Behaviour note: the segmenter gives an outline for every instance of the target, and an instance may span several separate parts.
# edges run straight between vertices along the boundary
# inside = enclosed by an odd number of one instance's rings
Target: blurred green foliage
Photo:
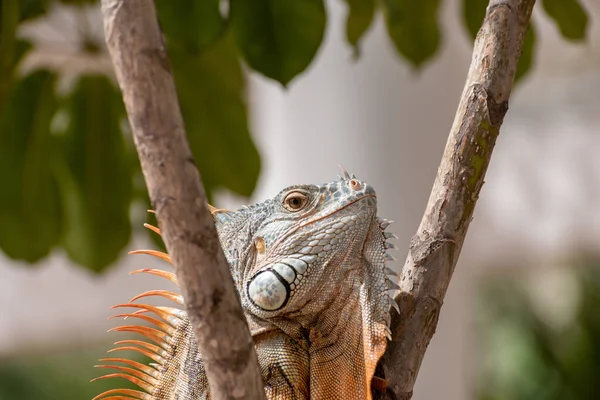
[[[231,0],[230,5],[230,19],[235,35],[239,50],[250,67],[279,82],[285,86],[309,65],[321,44],[325,32],[326,18],[325,6],[322,0],[285,1],[277,0]]]
[[[579,40],[585,37],[588,25],[588,17],[586,12],[578,0],[543,0],[542,3],[544,9],[549,16],[554,19],[563,37],[572,40]]]
[[[124,133],[119,122],[124,116],[120,93],[106,77],[88,75],[80,78],[76,85],[65,99],[63,111],[70,116],[67,124],[56,140],[60,146],[60,156],[56,158],[56,174],[62,194],[64,230],[62,245],[71,259],[94,270],[99,270],[114,261],[119,252],[129,241],[131,226],[129,219],[129,210],[132,197],[132,179],[115,179],[115,177],[126,177],[131,174],[131,164],[128,159]]]
[[[8,97],[0,123],[0,180],[4,183],[0,192],[0,245],[8,256],[33,262],[47,255],[50,249],[58,243],[62,229],[62,221],[57,180],[51,169],[52,159],[56,152],[56,144],[50,133],[50,123],[58,108],[58,102],[55,95],[56,74],[48,71],[36,71],[18,82]]]
[[[559,298],[558,304],[567,302],[571,307],[557,307],[546,301],[541,304],[532,294],[544,279],[544,271],[540,271],[531,279],[523,279],[522,275],[491,279],[482,287],[478,301],[478,331],[482,340],[477,350],[479,359],[476,397],[480,400],[585,400],[600,399],[600,312],[600,260],[575,265],[561,274],[558,283],[544,289]]]
[[[346,0],[348,8],[348,12],[346,26],[346,37],[349,43],[354,49],[355,56],[360,55],[359,42],[364,34],[370,27],[375,15],[376,7],[376,0]]]
[[[440,44],[440,35],[438,17],[440,0],[384,0],[382,4],[388,33],[399,53],[403,55],[414,67],[419,67],[436,53]],[[483,19],[481,18],[479,25]]]
[[[74,351],[64,351],[53,353],[37,355],[22,355],[17,359],[0,359],[0,400],[47,400],[70,399],[92,399],[100,393],[114,388],[139,389],[135,385],[124,379],[103,379],[90,383],[91,380],[109,372],[109,370],[92,368],[93,364],[103,364],[97,360],[98,355],[105,352],[106,346],[96,346],[84,350]],[[147,364],[152,360],[146,359],[135,352],[120,352],[120,354],[107,355],[107,357],[122,357]]]
[[[63,248],[73,261],[93,271],[102,271],[119,256],[131,235],[130,209],[133,203],[148,203],[147,194],[139,184],[141,173],[128,129],[120,95],[113,78],[82,74],[67,92],[59,90],[61,70],[31,70],[25,76],[19,72],[20,62],[38,46],[19,37],[19,28],[30,20],[47,18],[60,5],[82,13],[90,7],[97,7],[98,0],[0,0],[0,175],[3,185],[0,195],[0,248],[9,257],[34,263],[58,248]],[[254,189],[260,170],[260,158],[249,131],[245,97],[245,83],[241,60],[253,70],[286,86],[310,65],[323,41],[327,20],[324,0],[287,1],[273,0],[156,0],[159,19],[164,32],[190,143],[209,198],[220,188],[230,190],[242,196],[249,196]],[[346,0],[348,11],[346,29],[347,40],[357,56],[360,42],[379,12],[383,12],[390,39],[401,56],[416,68],[425,65],[439,50],[442,39],[439,15],[443,0]],[[584,40],[587,30],[587,15],[578,0],[543,0],[543,7],[565,37],[571,40]],[[464,23],[471,36],[475,36],[485,14],[486,0],[462,0]],[[84,35],[73,40],[79,42],[79,54],[107,58],[102,38]],[[534,58],[535,40],[533,26],[527,35],[518,78],[528,73]]]

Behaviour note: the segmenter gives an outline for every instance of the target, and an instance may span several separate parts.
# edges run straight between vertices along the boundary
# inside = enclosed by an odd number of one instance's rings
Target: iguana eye
[[[308,203],[308,197],[304,193],[298,192],[290,192],[285,198],[283,202],[283,206],[288,210],[293,212],[298,211],[304,208]]]

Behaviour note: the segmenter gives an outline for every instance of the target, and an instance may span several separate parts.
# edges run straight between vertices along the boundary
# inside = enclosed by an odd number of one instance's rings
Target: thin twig
[[[206,203],[206,197],[189,147],[161,32],[158,24],[153,0],[102,0],[106,39],[127,110],[143,172],[165,244],[172,258],[185,300],[186,306],[205,365],[213,399],[265,399],[264,390],[253,344],[231,275]]]
[[[400,293],[396,298],[400,307],[400,315],[394,313],[392,320],[393,340],[390,344],[382,361],[389,386],[398,400],[410,399],[423,357],[437,326],[440,309],[466,235],[498,134],[506,112],[525,33],[528,27],[535,0],[490,0],[485,19],[476,39],[470,69],[455,118],[423,218],[416,234],[411,241],[408,255],[400,280]]]

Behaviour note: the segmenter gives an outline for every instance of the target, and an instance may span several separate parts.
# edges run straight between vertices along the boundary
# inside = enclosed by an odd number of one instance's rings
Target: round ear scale
[[[248,297],[255,306],[265,311],[275,311],[280,309],[285,306],[289,299],[290,295],[290,285],[276,270],[266,270],[258,273],[248,284],[247,289]]]

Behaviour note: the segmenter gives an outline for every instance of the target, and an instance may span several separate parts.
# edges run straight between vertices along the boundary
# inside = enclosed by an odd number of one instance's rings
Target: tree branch
[[[412,238],[407,259],[400,279],[400,293],[396,298],[400,308],[400,315],[394,313],[392,320],[393,339],[382,360],[389,387],[399,400],[410,399],[424,354],[437,326],[440,309],[466,235],[492,153],[493,148],[506,112],[525,33],[528,27],[535,0],[490,0],[485,19],[476,39],[471,64],[466,83],[426,209],[416,235]]]
[[[154,0],[102,0],[106,39],[123,95],[145,179],[166,246],[172,258],[185,300],[186,306],[205,365],[213,399],[264,399],[264,389],[252,341],[246,322],[213,221],[207,208],[206,197],[187,140],[176,92],[156,14]]]

